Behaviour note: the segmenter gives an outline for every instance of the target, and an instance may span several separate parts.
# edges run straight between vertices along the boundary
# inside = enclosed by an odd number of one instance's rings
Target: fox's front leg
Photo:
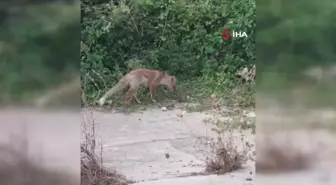
[[[153,96],[154,92],[155,94],[156,89],[156,85],[153,83],[149,85],[150,96],[153,103],[156,103],[156,101]]]

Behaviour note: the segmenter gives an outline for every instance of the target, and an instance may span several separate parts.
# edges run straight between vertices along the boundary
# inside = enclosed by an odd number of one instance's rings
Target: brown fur
[[[128,104],[133,98],[139,103],[141,103],[137,97],[137,92],[141,85],[148,86],[151,99],[154,103],[156,101],[153,96],[155,92],[158,85],[164,85],[168,87],[170,91],[176,91],[176,78],[170,75],[165,72],[157,71],[159,70],[141,69],[136,69],[131,71],[120,79],[118,83],[104,94],[98,101],[101,107],[109,97],[129,86],[129,89],[126,93],[124,99],[124,105]]]

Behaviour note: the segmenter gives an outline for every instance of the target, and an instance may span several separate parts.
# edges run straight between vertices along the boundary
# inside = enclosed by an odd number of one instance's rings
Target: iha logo
[[[232,31],[228,29],[224,29],[222,33],[223,38],[227,40],[231,38],[232,37],[236,38],[237,37],[241,38],[242,37],[248,37],[246,33],[246,32],[237,31],[233,30]]]

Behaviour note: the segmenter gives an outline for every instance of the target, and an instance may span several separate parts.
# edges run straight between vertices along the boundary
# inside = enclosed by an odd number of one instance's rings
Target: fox
[[[166,72],[162,72],[158,70],[139,68],[140,69],[135,69],[131,71],[122,77],[116,85],[111,88],[98,100],[98,104],[101,106],[105,105],[106,100],[114,94],[128,87],[130,89],[125,93],[124,98],[124,105],[129,104],[134,98],[139,105],[142,102],[138,99],[137,94],[138,90],[141,86],[148,87],[151,100],[154,104],[156,101],[153,95],[155,92],[158,85],[163,85],[167,86],[170,92],[176,92],[176,77],[170,75]]]

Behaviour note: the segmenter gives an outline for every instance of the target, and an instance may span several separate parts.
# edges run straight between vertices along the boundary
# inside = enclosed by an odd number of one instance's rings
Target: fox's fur
[[[165,72],[157,71],[159,70],[141,69],[136,69],[131,71],[120,79],[118,83],[110,89],[99,99],[98,103],[101,107],[106,101],[106,100],[114,94],[128,87],[130,88],[125,95],[124,100],[125,105],[129,103],[133,98],[139,103],[141,103],[137,97],[137,92],[141,85],[144,85],[149,88],[150,97],[153,102],[157,101],[152,97],[158,85],[164,85],[168,87],[170,91],[176,91],[176,78],[170,75]]]

